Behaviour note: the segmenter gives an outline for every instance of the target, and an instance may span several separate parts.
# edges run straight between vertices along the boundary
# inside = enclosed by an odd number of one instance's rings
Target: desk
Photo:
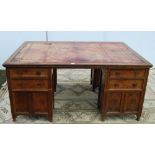
[[[141,115],[149,70],[152,65],[129,47],[125,44],[120,42],[24,42],[17,50],[3,65],[6,69],[7,78],[10,100],[12,116],[14,121],[16,120],[16,116],[21,114],[28,115],[47,115],[50,122],[53,120],[54,97],[56,73],[56,69],[61,68],[89,68],[98,74],[93,74],[93,78],[92,83],[99,85],[99,95],[98,104],[103,120],[107,115],[114,114],[120,115],[125,114],[133,114],[137,115],[137,120],[139,120]]]

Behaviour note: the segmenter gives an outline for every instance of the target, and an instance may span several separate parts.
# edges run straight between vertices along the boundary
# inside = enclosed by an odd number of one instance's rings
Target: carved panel
[[[13,103],[14,107],[13,107],[18,114],[18,112],[25,113],[29,113],[29,100],[30,98],[29,93],[25,92],[14,92],[13,95]]]
[[[48,113],[48,103],[49,105],[48,98],[48,93],[46,92],[34,92],[30,95],[32,95],[32,107],[33,113]]]
[[[108,92],[106,98],[107,111],[110,112],[121,112],[121,105],[122,93],[120,92]]]
[[[125,99],[124,103],[125,101],[124,111],[127,112],[138,111],[139,105],[140,104],[141,92],[126,92],[125,95]]]

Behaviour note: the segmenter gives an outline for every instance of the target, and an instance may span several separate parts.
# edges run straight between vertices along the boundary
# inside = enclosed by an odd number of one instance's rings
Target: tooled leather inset
[[[137,65],[146,64],[143,60],[138,57],[131,49],[124,44],[123,43],[93,42],[49,42],[51,43],[45,42],[28,42],[10,61],[11,64],[64,64],[95,64],[117,64],[129,65],[133,64]]]

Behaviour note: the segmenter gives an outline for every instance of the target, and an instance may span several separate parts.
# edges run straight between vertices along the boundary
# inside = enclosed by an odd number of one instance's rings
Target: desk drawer
[[[146,71],[142,69],[138,69],[134,70],[135,69],[131,70],[133,69],[121,70],[113,69],[111,70],[110,71],[110,78],[144,78],[145,72]]]
[[[17,78],[20,77],[18,78],[23,77],[48,77],[48,69],[37,69],[39,68],[35,69],[26,69],[22,68],[24,69],[10,69],[10,77],[13,78]]]
[[[108,86],[108,88],[113,89],[143,89],[143,80],[110,80]]]
[[[12,89],[24,89],[22,90],[27,89],[48,89],[48,81],[46,80],[11,80],[11,85]]]

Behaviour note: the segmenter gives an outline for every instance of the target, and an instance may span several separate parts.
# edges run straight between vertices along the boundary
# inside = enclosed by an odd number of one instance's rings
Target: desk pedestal
[[[41,68],[7,68],[7,77],[8,85],[10,100],[11,110],[13,119],[15,122],[17,114],[18,115],[45,115],[48,117],[49,121],[52,121],[53,108],[54,100],[54,86],[53,73],[53,69]]]
[[[107,115],[112,115],[133,114],[137,115],[137,120],[139,120],[142,112],[142,110],[144,99],[148,75],[149,70],[144,68],[126,68],[128,69],[122,68],[108,68],[103,70],[102,71],[102,77],[100,93],[99,98],[100,96],[100,108],[102,115],[102,119],[104,120]]]

